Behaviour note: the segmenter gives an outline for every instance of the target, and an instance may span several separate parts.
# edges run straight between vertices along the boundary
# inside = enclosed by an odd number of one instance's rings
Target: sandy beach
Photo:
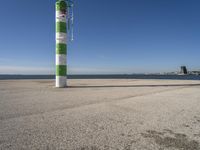
[[[33,150],[37,149],[46,150],[107,150],[169,150],[200,150],[200,81],[178,80],[151,80],[117,79],[77,79],[75,80],[68,80],[68,88],[59,89],[54,87],[54,80],[0,80],[0,149],[5,150],[9,149],[14,150]]]

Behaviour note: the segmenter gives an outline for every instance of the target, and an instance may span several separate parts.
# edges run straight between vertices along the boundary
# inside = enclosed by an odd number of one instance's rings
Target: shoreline
[[[115,74],[117,75],[68,75],[67,78],[70,79],[155,79],[172,80],[200,80],[200,75],[147,75],[143,74],[131,75],[127,75],[123,74],[119,75]],[[35,79],[55,79],[55,75],[0,75],[0,80],[12,80],[19,79],[17,80]]]

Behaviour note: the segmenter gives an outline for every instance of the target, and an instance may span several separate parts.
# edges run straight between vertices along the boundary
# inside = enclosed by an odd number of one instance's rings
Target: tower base
[[[59,88],[63,88],[67,87],[67,78],[63,76],[56,76],[56,87]]]

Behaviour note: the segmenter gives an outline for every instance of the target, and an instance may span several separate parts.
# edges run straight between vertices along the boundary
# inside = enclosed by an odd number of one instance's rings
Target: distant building
[[[200,75],[200,71],[190,71],[189,74],[194,75]]]
[[[184,74],[188,74],[188,72],[186,66],[181,66],[181,72],[179,73]]]

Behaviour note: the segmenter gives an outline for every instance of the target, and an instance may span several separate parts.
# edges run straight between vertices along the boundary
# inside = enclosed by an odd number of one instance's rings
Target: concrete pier
[[[63,89],[53,88],[54,80],[0,80],[0,149],[6,150],[9,149],[37,149],[90,150],[114,150],[118,149],[123,150],[146,150],[144,149],[153,150],[165,149],[200,150],[200,81],[164,80],[128,80],[124,79],[118,80],[68,80],[69,88]]]

